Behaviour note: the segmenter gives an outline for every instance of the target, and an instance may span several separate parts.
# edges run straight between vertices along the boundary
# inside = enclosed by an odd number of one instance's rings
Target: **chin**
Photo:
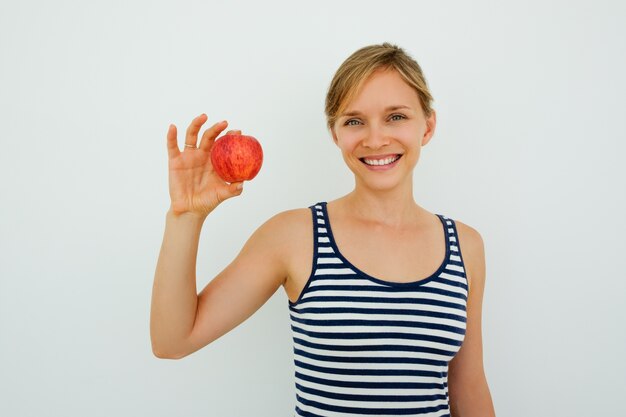
[[[384,192],[391,191],[395,189],[401,188],[404,182],[401,178],[391,176],[386,178],[364,178],[357,175],[357,183],[363,188],[369,189],[373,191]]]

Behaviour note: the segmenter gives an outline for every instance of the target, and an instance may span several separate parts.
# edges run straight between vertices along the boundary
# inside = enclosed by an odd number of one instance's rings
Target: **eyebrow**
[[[409,109],[410,111],[410,107],[403,105],[394,105],[387,107],[384,112],[391,111],[401,109]],[[361,112],[354,110],[356,111],[351,111],[342,113],[340,117],[349,116],[353,116],[362,114]]]

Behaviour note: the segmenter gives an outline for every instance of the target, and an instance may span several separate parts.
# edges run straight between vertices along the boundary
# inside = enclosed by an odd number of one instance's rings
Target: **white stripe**
[[[333,279],[319,278],[310,283],[309,287],[326,286],[333,286],[350,285],[355,286],[370,285],[371,283],[370,281],[362,279]]]
[[[319,257],[317,260],[317,264],[339,264],[343,263],[339,258],[333,257],[332,258],[328,257]]]
[[[464,272],[464,268],[463,267],[459,265],[447,264],[445,269],[451,270],[459,272]]]
[[[448,302],[456,303],[458,304],[464,302],[460,298],[456,297],[430,293],[410,291],[402,292],[380,292],[360,290],[357,292],[354,290],[338,290],[330,289],[315,292],[313,295],[310,293],[305,294],[305,296],[325,296],[348,297],[376,297],[393,299],[394,298],[413,298],[416,302],[421,299],[427,299]],[[354,271],[347,269],[343,270],[321,269],[316,269],[316,275],[333,274],[354,274]],[[341,273],[337,271],[346,271]],[[324,272],[326,271],[333,271],[331,272]]]
[[[455,319],[446,319],[438,317],[412,315],[387,313],[383,314],[355,313],[300,313],[291,311],[290,314],[295,317],[301,319],[339,320],[398,320],[419,323],[433,323],[452,326],[458,328],[465,328],[465,323]],[[424,333],[423,328],[418,333]]]
[[[400,409],[411,408],[415,408],[436,406],[446,404],[447,399],[439,399],[431,401],[414,402],[396,402],[386,401],[382,402],[362,401],[354,401],[328,398],[311,394],[305,393],[299,390],[296,390],[302,398],[318,402],[329,405],[360,408],[376,408],[385,409],[396,408]]]
[[[327,229],[326,228],[322,228],[318,227],[317,231],[319,232],[317,233],[327,233]]]
[[[316,269],[315,274],[316,275],[347,275],[356,274],[352,269],[346,268],[330,268],[326,269]]]
[[[399,358],[416,357],[422,354],[417,352],[397,351],[393,351],[389,350],[385,351],[376,350],[360,351],[346,351],[334,350],[329,345],[328,349],[321,349],[313,348],[296,343],[295,344],[297,348],[306,352],[314,354],[330,356],[347,357],[353,358],[356,357],[372,357]],[[412,364],[411,369],[416,370],[442,373],[447,371],[445,367],[429,364],[417,364]]]
[[[431,281],[426,284],[425,285],[429,287],[457,293],[464,295],[466,298],[468,294],[466,290],[460,287],[456,286],[452,286],[442,282],[435,281]]]
[[[334,251],[332,247],[324,247],[320,246],[319,248],[318,246],[318,253],[334,253]]]
[[[329,243],[330,241],[329,237],[318,237],[318,243]]]
[[[318,218],[317,221],[318,224],[325,224],[325,220],[323,219]]]
[[[463,316],[467,313],[461,310],[437,305],[432,305],[422,304],[418,302],[410,304],[388,304],[382,305],[379,303],[352,301],[326,301],[318,302],[309,301],[304,305],[300,305],[295,309],[306,308],[335,308],[340,307],[371,308],[375,309],[382,308],[391,309],[399,309],[433,311],[442,313]]]
[[[467,285],[466,280],[464,277],[450,274],[445,272],[445,270],[440,274],[439,278],[444,282],[450,282],[450,285],[454,285],[451,283],[458,283]]]

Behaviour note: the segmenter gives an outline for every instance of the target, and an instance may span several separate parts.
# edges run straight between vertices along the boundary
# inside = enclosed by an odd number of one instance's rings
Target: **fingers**
[[[243,182],[236,182],[229,184],[220,190],[218,190],[217,194],[218,204],[219,204],[228,199],[233,197],[238,196],[243,192]]]
[[[170,159],[174,158],[180,154],[180,151],[178,147],[177,138],[177,130],[176,125],[170,124],[167,134],[167,142],[168,158]]]
[[[201,141],[199,145],[199,148],[204,150],[209,151],[214,141],[221,132],[228,126],[228,122],[225,120],[215,124],[204,132],[202,136]]]
[[[208,118],[204,113],[193,119],[186,132],[185,143],[185,149],[192,149],[198,146],[196,145],[199,131]],[[229,122],[225,121],[216,123],[205,131],[202,137],[200,145],[198,147],[206,150],[209,150],[213,142],[222,130],[226,128]],[[175,125],[171,124],[168,129],[167,136],[167,146],[169,158],[174,158],[180,154],[177,141],[177,129]],[[241,130],[232,130],[227,132],[230,134],[241,134]]]
[[[206,121],[208,117],[204,113],[199,116],[193,119],[188,128],[186,133],[185,144],[196,148],[198,133],[201,127]]]

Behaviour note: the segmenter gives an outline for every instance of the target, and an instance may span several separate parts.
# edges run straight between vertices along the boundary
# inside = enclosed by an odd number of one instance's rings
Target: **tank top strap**
[[[320,202],[308,207],[311,209],[313,218],[314,234],[315,241],[319,243],[328,242],[329,240],[323,238],[328,236],[327,221],[326,217],[324,213],[324,207],[325,202]]]
[[[316,268],[320,255],[333,253],[330,233],[328,227],[328,220],[325,213],[325,207],[326,202],[319,202],[309,207],[312,213],[314,240],[314,257],[313,262],[314,268]]]
[[[451,218],[441,214],[437,214],[445,226],[446,231],[446,235],[448,259],[448,268],[452,274],[453,273],[459,276],[463,281],[463,287],[467,290],[469,286],[466,274],[464,261],[462,256],[458,239],[458,235],[455,221]]]

